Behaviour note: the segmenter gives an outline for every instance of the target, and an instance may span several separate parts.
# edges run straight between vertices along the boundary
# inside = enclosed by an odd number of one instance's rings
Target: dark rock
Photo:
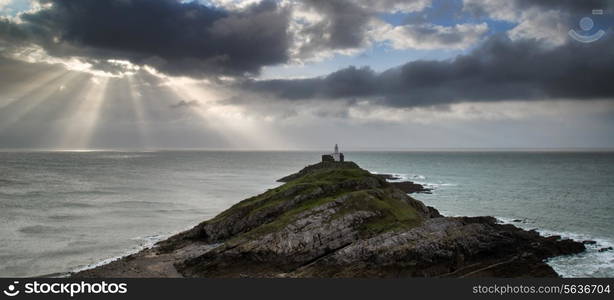
[[[593,240],[584,240],[581,242],[585,245],[595,245],[597,242]]]
[[[610,251],[614,250],[614,248],[612,247],[604,247],[606,248],[602,248],[597,251],[599,252],[603,252]]]
[[[445,216],[441,215],[439,211],[433,207],[429,206],[427,206],[427,208],[429,212],[429,217],[432,218],[438,218],[443,217]]]
[[[405,181],[407,182],[390,182],[390,186],[391,185],[409,194],[414,193],[431,193],[432,189],[426,187],[420,184],[417,184],[410,181]]]
[[[401,177],[396,175],[390,174],[373,174],[375,175],[386,180],[400,180],[401,178]]]

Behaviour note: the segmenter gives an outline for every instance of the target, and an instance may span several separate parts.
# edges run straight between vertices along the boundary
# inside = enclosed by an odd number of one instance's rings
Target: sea
[[[193,226],[212,217],[245,198],[261,193],[280,184],[276,180],[320,160],[321,152],[171,151],[130,152],[90,151],[22,152],[0,152],[0,277],[61,276],[69,272],[93,267],[153,245],[157,241]],[[589,245],[585,253],[551,259],[547,262],[563,277],[614,277],[614,251],[602,249],[614,246],[614,152],[526,151],[363,151],[345,153],[346,158],[373,172],[395,174],[401,177],[433,188],[432,194],[416,194],[412,196],[450,216],[495,216],[502,222],[528,229],[535,229],[545,235],[559,235],[580,240],[593,240],[597,244]]]

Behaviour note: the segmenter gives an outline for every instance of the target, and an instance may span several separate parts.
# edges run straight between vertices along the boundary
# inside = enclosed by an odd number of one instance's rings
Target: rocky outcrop
[[[464,218],[437,218],[426,220],[422,225],[403,232],[389,232],[356,242],[326,257],[296,271],[294,275],[301,277],[398,277],[415,276],[426,277],[430,276],[453,277],[475,276],[500,277],[533,276],[532,277],[557,276],[554,272],[542,262],[546,258],[558,255],[571,254],[583,251],[584,247],[578,243],[557,238],[544,238],[534,231],[525,231],[511,225],[498,225],[495,219],[490,217]],[[514,270],[508,270],[513,265]]]
[[[394,186],[396,188],[401,190],[406,193],[410,194],[415,193],[423,193],[430,194],[432,191],[432,189],[428,188],[423,185],[419,184],[409,181],[405,181],[403,182],[390,182],[390,185]]]
[[[526,231],[511,225],[498,224],[493,217],[455,218],[441,216],[438,211],[413,198],[383,177],[369,173],[353,163],[323,162],[306,168],[297,173],[281,179],[285,184],[254,197],[242,201],[215,217],[160,243],[153,248],[101,267],[75,274],[79,277],[165,276],[208,277],[399,277],[414,276],[463,277],[479,276],[496,277],[549,277],[558,275],[543,261],[549,257],[577,253],[584,250],[584,244],[556,237],[543,237],[534,231]]]

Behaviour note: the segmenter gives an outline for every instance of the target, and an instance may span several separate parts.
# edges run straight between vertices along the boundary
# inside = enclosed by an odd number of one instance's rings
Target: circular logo
[[[15,281],[14,284],[11,284],[7,287],[8,291],[6,290],[3,291],[6,296],[12,297],[17,295],[21,292],[18,290],[17,291],[15,284],[19,283],[17,282],[19,281]]]

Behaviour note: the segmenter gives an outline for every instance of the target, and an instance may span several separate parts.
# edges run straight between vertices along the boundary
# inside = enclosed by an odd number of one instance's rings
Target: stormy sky
[[[614,148],[614,0],[193,0],[0,0],[0,149],[198,149],[277,150],[324,149],[337,142],[349,150],[460,148]],[[594,41],[580,41],[570,36],[570,29],[582,36],[598,36]]]

